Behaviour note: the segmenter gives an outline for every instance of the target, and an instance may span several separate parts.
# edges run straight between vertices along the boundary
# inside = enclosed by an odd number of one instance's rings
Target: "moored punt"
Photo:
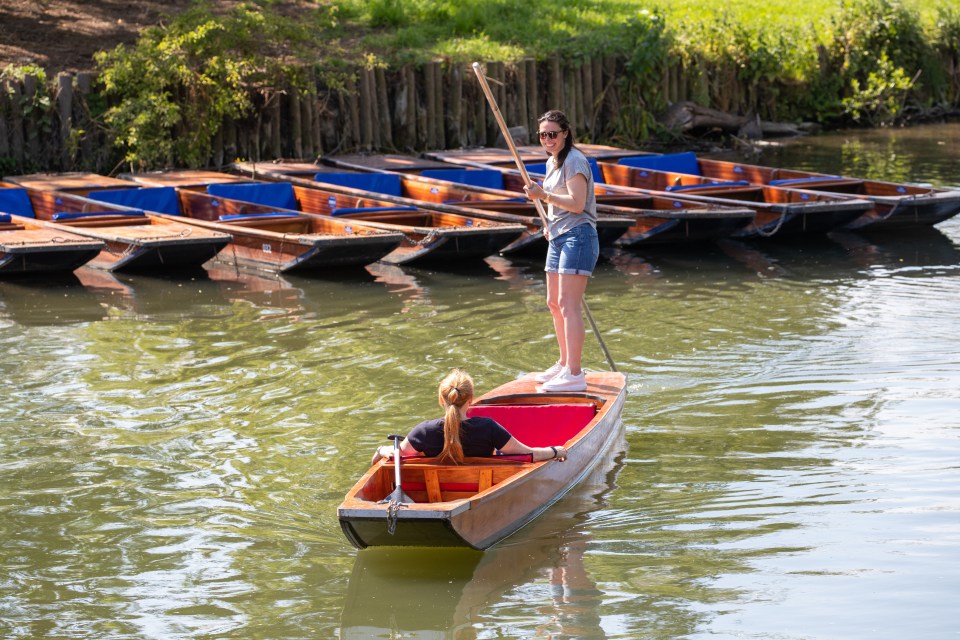
[[[381,167],[362,170],[349,170],[358,175],[338,176],[341,170],[308,162],[287,161],[265,164],[246,162],[239,162],[232,165],[233,170],[252,179],[286,182],[302,187],[336,189],[346,186],[367,191],[372,195],[401,207],[420,207],[450,213],[488,219],[496,222],[524,225],[525,231],[498,250],[503,255],[524,254],[534,252],[544,253],[546,247],[542,235],[541,223],[531,203],[525,208],[515,201],[491,206],[437,202],[433,202],[412,197],[406,189],[403,178],[392,178],[380,179],[374,176],[364,178],[363,173],[390,173],[400,166],[408,169],[413,166],[447,166],[440,163],[400,155],[376,157],[393,160],[393,170]]]
[[[399,233],[393,233],[365,225],[265,206],[230,201],[186,188],[176,190],[177,176],[161,174],[138,174],[138,181],[123,181],[123,187],[89,193],[92,199],[143,209],[160,218],[178,221],[196,228],[230,234],[231,240],[226,250],[217,257],[217,261],[259,271],[279,273],[316,271],[352,267],[361,267],[380,259],[395,249],[405,238]],[[230,183],[233,177],[219,173]]]
[[[0,277],[15,274],[60,273],[70,272],[90,261],[100,253],[104,246],[103,242],[76,235],[48,229],[36,224],[32,220],[6,212],[2,190],[0,190]]]
[[[480,397],[468,415],[484,415],[496,419],[521,441],[530,446],[564,445],[569,453],[566,462],[506,460],[497,457],[469,458],[461,465],[443,464],[433,458],[409,458],[401,462],[401,490],[412,502],[394,502],[394,461],[385,459],[374,464],[349,491],[337,510],[341,526],[350,542],[360,548],[375,546],[464,546],[483,550],[511,535],[556,502],[609,454],[622,427],[620,416],[626,396],[626,379],[621,373],[587,373],[588,390],[577,393],[538,394],[532,375],[510,382]]]
[[[324,158],[324,162],[339,168],[362,172],[395,173],[397,186],[404,197],[427,203],[431,206],[450,205],[504,215],[518,216],[538,232],[539,243],[505,247],[500,253],[504,255],[527,252],[543,253],[546,249],[541,228],[542,224],[535,205],[524,194],[505,190],[499,173],[487,170],[487,175],[454,171],[451,175],[449,165],[433,160],[421,160],[409,161],[406,156],[389,155],[365,156],[337,156]],[[616,211],[597,211],[597,239],[602,247],[613,245],[628,232],[632,225],[630,211],[624,209]],[[315,180],[331,180],[328,173],[317,173]]]
[[[635,167],[664,167],[677,174],[691,174],[718,181],[746,181],[750,183],[808,191],[829,193],[849,197],[865,199],[873,203],[873,208],[846,225],[850,229],[868,229],[896,230],[934,225],[960,213],[960,190],[915,185],[824,174],[790,169],[776,168],[700,158],[689,153],[622,159],[617,163]]]
[[[460,212],[446,212],[414,205],[399,205],[377,193],[345,186],[290,179],[276,182],[214,183],[207,186],[208,193],[223,199],[325,216],[403,234],[405,238],[399,247],[381,260],[389,264],[430,264],[434,266],[460,266],[464,260],[478,260],[496,253],[527,231],[523,225],[500,222]]]
[[[85,194],[92,190],[78,185],[86,177],[89,182],[114,180],[93,174],[64,174],[62,183],[57,174],[11,177],[7,179],[22,195],[19,199],[22,208],[14,213],[23,217],[32,218],[38,226],[51,230],[83,236],[103,243],[103,249],[90,261],[89,265],[111,271],[169,271],[196,268],[217,255],[230,240],[230,235],[218,231],[199,229],[171,220],[145,214],[142,210],[102,203],[83,196],[58,190],[61,184],[69,183]]]
[[[721,206],[743,207],[754,211],[755,217],[751,224],[733,233],[732,237],[791,237],[823,234],[831,230],[842,227],[870,210],[873,206],[869,201],[835,194],[804,192],[760,185],[719,183],[694,176],[679,176],[679,182],[668,177],[664,172],[636,169],[620,164],[597,162],[593,159],[596,187],[612,194],[645,193]],[[511,190],[521,190],[523,181],[519,171],[500,166],[496,168],[504,173],[504,185]],[[531,174],[543,174],[543,165],[527,166]],[[429,152],[428,156],[437,160],[445,157],[444,152]],[[471,166],[484,166],[458,158],[457,162]]]
[[[753,224],[733,235],[737,237],[793,237],[805,235],[817,236],[845,226],[871,210],[873,204],[866,200],[833,194],[801,191],[740,181],[715,180],[693,175],[634,167],[623,163],[648,160],[648,158],[623,159],[617,164],[604,162],[598,163],[604,182],[614,188],[621,187],[672,193],[707,202],[736,202],[755,209],[756,217]]]
[[[25,190],[12,184],[0,183],[0,275],[70,272],[87,263],[99,254],[105,246],[103,242],[41,225],[33,219],[31,202]]]
[[[630,247],[642,245],[702,242],[728,236],[753,222],[754,212],[750,209],[707,204],[676,198],[637,193],[608,194],[600,185],[597,189],[598,216],[597,229],[601,247],[611,245]],[[537,215],[533,206],[519,191],[506,189],[505,174],[501,169],[457,168],[435,161],[406,162],[404,156],[351,156],[324,159],[340,167],[362,170],[371,163],[381,166],[406,166],[400,177],[405,194],[425,201],[461,203],[472,208],[497,207],[507,211],[509,207],[523,207],[527,215]],[[431,163],[427,169],[423,162]],[[519,183],[511,182],[517,188]]]

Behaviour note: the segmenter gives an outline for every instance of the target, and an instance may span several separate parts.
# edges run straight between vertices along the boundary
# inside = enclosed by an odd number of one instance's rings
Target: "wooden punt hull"
[[[218,262],[248,269],[273,273],[314,272],[365,266],[380,259],[395,249],[404,239],[404,235],[357,224],[249,203],[241,203],[208,195],[202,192],[181,189],[174,192],[177,214],[161,213],[155,215],[194,226],[231,234],[231,240],[227,248],[217,258]],[[148,188],[140,192],[148,201],[152,190]],[[229,220],[220,220],[223,215]]]
[[[705,203],[666,194],[642,193],[638,191],[608,191],[605,184],[597,184],[596,195],[599,215],[608,218],[617,217],[632,220],[632,224],[619,236],[610,238],[608,244],[626,248],[654,245],[693,244],[709,242],[728,237],[744,229],[754,222],[755,210],[736,203]],[[479,168],[496,168],[504,173],[505,193],[515,195],[522,191],[522,182],[508,153],[506,157],[497,150],[465,150],[450,152],[435,152],[434,158],[456,159],[464,166]],[[614,148],[599,145],[585,145],[593,153],[614,154]],[[481,206],[472,201],[468,205],[475,208]],[[527,151],[527,156],[536,157],[533,151]],[[483,160],[493,161],[490,165],[481,164]],[[540,153],[540,162],[547,157]],[[428,160],[437,164],[439,160]]]
[[[352,267],[361,267],[376,261],[397,247],[403,239],[403,235],[369,227],[292,212],[285,218],[248,216],[244,219],[227,222],[218,220],[221,215],[241,215],[245,213],[274,212],[274,209],[251,204],[240,205],[218,200],[183,188],[173,198],[173,211],[162,213],[150,212],[156,196],[144,192],[140,198],[119,198],[121,202],[146,211],[151,219],[175,225],[185,225],[194,235],[213,234],[228,239],[227,248],[216,256],[217,260],[227,265],[266,272],[313,272]],[[115,193],[151,186],[172,187],[203,185],[213,182],[248,182],[248,180],[228,174],[203,171],[185,171],[138,174],[138,180],[107,178],[93,174],[66,174],[58,180],[56,176],[32,176],[33,182],[47,188],[68,189],[73,196],[87,195],[89,207],[103,208],[110,206],[99,200],[108,191]],[[186,192],[196,197],[186,198]]]
[[[849,229],[898,230],[934,225],[960,213],[960,190],[833,175],[793,169],[770,167],[695,157],[695,175],[699,177],[699,181],[681,173],[668,171],[666,181],[657,184],[657,189],[666,183],[685,185],[715,181],[746,181],[751,184],[782,189],[831,194],[837,197],[867,200],[874,206],[842,227]],[[607,164],[616,163],[623,158],[646,156],[648,160],[658,155],[622,150],[618,152],[600,148],[584,150],[587,155]]]
[[[754,184],[775,185],[790,189],[828,193],[869,200],[874,208],[846,225],[849,229],[865,229],[896,230],[934,225],[960,213],[960,190],[831,175],[791,169],[785,169],[698,158],[698,166],[702,176],[720,180],[746,180]]]
[[[480,397],[472,410],[495,418],[527,444],[540,445],[552,438],[568,447],[569,456],[567,462],[547,461],[535,463],[482,458],[469,459],[464,465],[444,465],[423,457],[401,463],[401,477],[405,492],[415,501],[397,508],[394,533],[389,532],[390,505],[381,501],[393,492],[393,461],[381,461],[372,466],[349,491],[337,511],[345,536],[358,548],[377,546],[458,546],[485,549],[511,535],[548,508],[594,469],[609,452],[622,428],[621,414],[626,395],[626,378],[620,373],[587,373],[588,389],[581,393],[538,394],[532,375],[508,383]],[[570,433],[557,426],[553,433],[521,433],[522,423],[529,426],[530,416],[542,411],[581,416],[582,421],[564,422]],[[510,416],[521,421],[513,425]]]
[[[868,197],[875,205],[874,210],[848,224],[846,228],[857,230],[899,231],[932,226],[956,216],[960,211],[960,190],[942,190],[930,194],[889,198],[878,196]]]
[[[432,199],[419,199],[404,187],[400,196],[378,193],[369,193],[383,201],[399,206],[411,206],[463,216],[486,219],[511,225],[521,225],[526,228],[511,241],[499,247],[498,253],[502,255],[544,255],[546,248],[539,219],[532,203],[472,203],[458,205]],[[313,177],[320,173],[331,169],[309,162],[289,162],[271,163],[266,166],[245,162],[234,163],[233,169],[251,178],[285,182],[308,188],[337,188]],[[409,160],[393,166],[408,168],[412,166],[422,167],[442,164],[404,156],[381,156]],[[376,168],[370,168],[370,172],[377,172]]]
[[[31,219],[10,215],[8,221],[5,216],[0,217],[0,275],[10,275],[52,273],[69,273],[87,263],[98,255],[104,247],[103,242],[75,235],[50,230],[35,224]]]
[[[29,176],[10,178],[13,188],[24,188],[36,224],[49,230],[78,235],[103,243],[104,248],[88,263],[92,266],[110,271],[170,271],[196,268],[215,256],[226,246],[230,239],[228,234],[211,230],[197,229],[179,222],[147,215],[129,208],[97,202],[79,195],[57,191],[56,175],[43,175],[44,180],[38,181]],[[63,216],[69,218],[62,221],[55,219]],[[35,183],[40,187],[29,186]]]
[[[435,207],[444,206],[454,206],[478,215],[508,216],[527,225],[531,239],[537,239],[536,243],[519,241],[501,250],[501,255],[511,255],[536,253],[542,255],[547,247],[543,239],[541,218],[534,204],[522,192],[467,184],[460,182],[424,176],[420,172],[429,169],[450,169],[449,165],[436,161],[391,154],[382,155],[338,156],[324,158],[324,162],[338,168],[367,173],[390,173],[399,177],[401,192],[404,197]],[[615,211],[599,210],[596,223],[597,239],[601,247],[612,246],[631,228],[631,212],[622,209]],[[322,179],[324,173],[317,173],[317,179]],[[479,215],[478,211],[488,212]]]
[[[774,236],[781,237],[816,236],[844,226],[871,209],[871,203],[865,200],[820,193],[800,192],[758,185],[741,185],[733,186],[699,183],[696,192],[683,191],[682,199],[722,206],[736,206],[750,209],[755,212],[754,222],[734,233],[734,237],[760,238]],[[660,172],[639,169],[623,165],[600,162],[599,166],[604,177],[604,187],[613,192],[629,189],[669,197],[681,197],[667,190],[671,185],[667,176]]]
[[[276,180],[291,186],[298,211],[403,234],[405,239],[394,251],[382,258],[382,262],[395,265],[426,264],[437,266],[459,266],[464,261],[478,260],[497,253],[527,231],[520,223],[507,223],[472,215],[461,210],[443,211],[424,207],[419,203],[400,204],[378,193],[308,180],[286,179]]]
[[[712,180],[692,175],[647,170],[606,162],[597,162],[604,181],[596,186],[610,194],[623,193],[640,193],[719,206],[730,206],[750,209],[756,213],[753,223],[733,233],[733,237],[764,238],[776,234],[777,238],[821,235],[831,230],[844,226],[871,210],[871,203],[865,200],[836,194],[808,192],[797,193],[787,189],[758,185],[731,186],[711,184]],[[504,174],[505,186],[511,190],[518,190],[523,182],[518,171],[505,165],[501,154],[491,153],[482,154],[475,150],[459,154],[447,152],[430,152],[425,154],[428,158],[471,167],[491,167],[500,169]],[[695,191],[671,192],[666,189],[679,186],[699,188]],[[498,164],[486,165],[479,162],[485,155]]]
[[[460,215],[465,215],[515,225],[523,225],[526,229],[511,242],[499,248],[500,255],[544,255],[547,247],[536,211],[531,203],[476,203],[452,204],[432,199],[421,199],[408,192],[404,184],[401,195],[377,194],[382,200],[400,206],[413,206]],[[238,162],[232,165],[233,170],[250,177],[283,182],[290,182],[299,186],[323,188],[326,184],[314,178],[318,173],[331,170],[327,167],[308,162],[289,161],[270,164],[266,167],[250,162]],[[374,166],[362,171],[388,173],[397,169],[424,168],[444,164],[437,162],[420,160],[411,156],[387,155],[383,156],[367,156],[371,158],[388,158],[394,161],[386,169]]]

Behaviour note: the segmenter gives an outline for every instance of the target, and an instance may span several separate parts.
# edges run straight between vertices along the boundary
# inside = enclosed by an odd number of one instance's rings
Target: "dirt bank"
[[[35,64],[45,69],[50,77],[60,71],[84,71],[94,69],[93,55],[96,51],[114,48],[118,43],[134,43],[141,28],[159,24],[167,17],[189,7],[194,0],[150,0],[133,2],[124,0],[4,0],[0,5],[0,70],[10,65]],[[237,3],[232,1],[214,3],[225,8]]]

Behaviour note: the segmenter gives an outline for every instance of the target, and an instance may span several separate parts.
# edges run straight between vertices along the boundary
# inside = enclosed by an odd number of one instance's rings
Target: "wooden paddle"
[[[511,135],[488,84],[479,62],[473,62],[472,66],[505,140],[524,181],[525,185],[529,187],[533,184],[519,154]],[[585,298],[583,298],[582,304],[588,320],[609,365],[613,372],[619,372],[604,342]],[[541,201],[533,200],[541,222],[545,239],[548,239],[548,225]]]
[[[401,484],[401,457],[400,444],[404,437],[401,435],[389,435],[387,438],[393,441],[393,451],[395,471],[395,489],[387,496],[378,502],[388,504],[387,515],[387,527],[389,535],[394,535],[396,527],[398,510],[405,504],[413,503],[415,501],[407,495],[403,490]]]

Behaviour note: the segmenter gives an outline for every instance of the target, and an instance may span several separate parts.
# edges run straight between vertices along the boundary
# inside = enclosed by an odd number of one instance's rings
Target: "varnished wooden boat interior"
[[[439,503],[472,498],[523,473],[538,463],[509,456],[493,456],[480,458],[466,458],[463,465],[444,463],[432,458],[414,457],[401,460],[402,490],[417,503]],[[492,417],[522,442],[530,446],[540,447],[567,443],[592,421],[598,408],[604,402],[600,399],[587,399],[583,402],[561,402],[545,404],[480,404],[470,408],[469,415]],[[390,495],[394,488],[394,465],[392,461],[385,461],[355,495],[359,499],[377,502]]]
[[[400,487],[406,495],[402,500],[397,497],[393,461],[381,460],[370,466],[349,491],[337,510],[343,534],[358,548],[385,546],[417,547],[424,546],[460,546],[485,549],[510,535],[541,514],[608,457],[622,430],[621,413],[626,396],[626,377],[619,373],[587,372],[587,391],[562,393],[538,393],[532,374],[505,384],[481,397],[470,410],[472,414],[487,415],[506,427],[519,441],[531,446],[564,445],[568,454],[566,461],[511,459],[495,456],[467,460],[463,465],[445,464],[434,458],[413,458],[401,461]]]

